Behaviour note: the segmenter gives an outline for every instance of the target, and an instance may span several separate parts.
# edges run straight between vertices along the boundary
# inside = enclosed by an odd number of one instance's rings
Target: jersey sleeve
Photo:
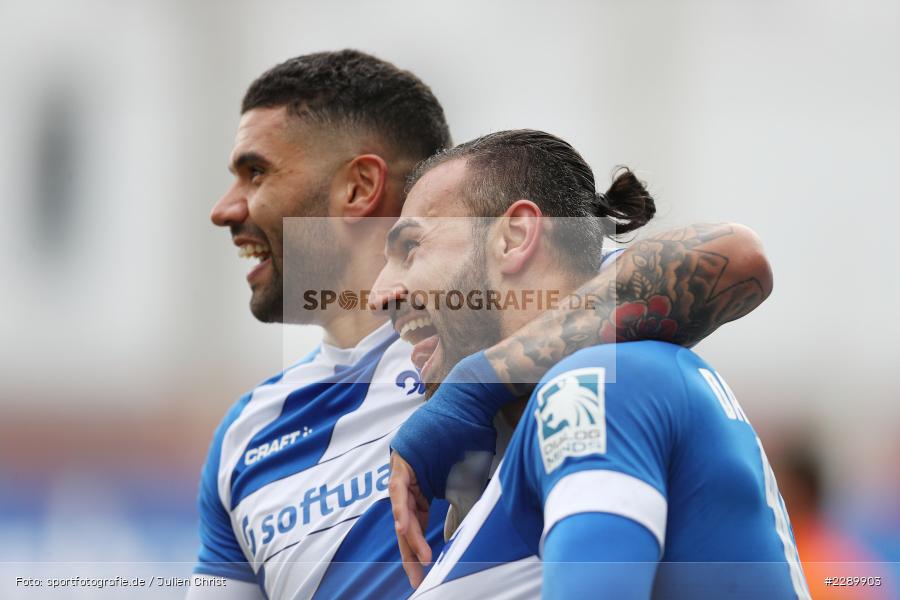
[[[677,415],[684,388],[675,355],[679,347],[657,342],[635,342],[589,348],[574,354],[550,371],[535,391],[523,420],[529,418],[524,467],[533,492],[543,505],[544,519],[541,547],[554,526],[570,516],[586,513],[606,513],[633,521],[652,533],[660,557],[664,544],[667,513],[667,474],[678,432]]]
[[[606,513],[582,513],[568,517],[556,524],[547,536],[543,550],[543,598],[587,598],[596,596],[596,590],[615,590],[617,600],[644,600],[651,597],[658,549],[656,540],[648,530],[630,519]]]
[[[257,583],[257,577],[248,562],[236,538],[229,514],[222,501],[218,487],[218,480],[222,440],[229,427],[239,415],[250,398],[248,393],[231,409],[215,432],[201,476],[198,500],[200,547],[194,573],[219,576],[246,582]]]

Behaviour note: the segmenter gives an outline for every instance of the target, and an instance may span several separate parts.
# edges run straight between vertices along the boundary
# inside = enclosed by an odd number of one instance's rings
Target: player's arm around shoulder
[[[616,598],[649,597],[656,564],[663,552],[667,514],[666,479],[676,440],[678,413],[683,394],[676,357],[681,348],[660,342],[638,342],[589,348],[576,353],[552,369],[537,388],[523,418],[530,432],[526,463],[545,510],[541,549],[544,566],[544,593],[546,597],[573,597],[600,589],[616,589]]]

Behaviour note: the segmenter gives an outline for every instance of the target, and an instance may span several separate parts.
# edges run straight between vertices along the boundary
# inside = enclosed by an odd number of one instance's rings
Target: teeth
[[[246,244],[239,247],[239,258],[253,258],[263,260],[268,257],[269,253],[266,247],[262,245],[252,244]]]
[[[407,333],[415,330],[419,328],[433,325],[432,320],[428,317],[422,317],[413,319],[404,324],[400,332],[401,337],[405,336]]]

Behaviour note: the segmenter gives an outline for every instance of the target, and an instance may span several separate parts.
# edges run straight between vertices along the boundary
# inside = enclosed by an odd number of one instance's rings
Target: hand
[[[420,490],[413,469],[395,450],[391,457],[391,476],[389,482],[389,492],[395,524],[395,529],[404,569],[413,588],[417,588],[424,579],[424,567],[431,562],[432,552],[423,532],[427,527],[429,512],[429,503]]]

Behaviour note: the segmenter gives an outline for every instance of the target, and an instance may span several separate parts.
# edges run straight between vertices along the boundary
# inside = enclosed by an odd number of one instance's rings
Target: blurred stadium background
[[[654,229],[700,221],[735,220],[755,228],[763,238],[777,277],[774,295],[757,312],[703,342],[698,350],[726,376],[767,446],[789,505],[804,560],[900,561],[900,320],[891,314],[900,306],[900,239],[893,227],[900,210],[892,178],[900,161],[900,3],[886,1],[686,2],[339,2],[207,2],[86,0],[1,2],[0,170],[4,189],[0,266],[6,288],[0,318],[2,401],[0,445],[0,561],[186,561],[173,571],[187,575],[197,547],[194,501],[199,470],[215,425],[233,400],[316,342],[316,330],[289,331],[256,323],[247,309],[246,269],[226,233],[208,223],[209,208],[230,182],[225,167],[245,86],[263,70],[296,54],[346,47],[365,49],[421,75],[443,103],[456,141],[504,128],[537,127],[562,136],[581,150],[602,180],[617,163],[632,166],[648,181],[662,209]]]

